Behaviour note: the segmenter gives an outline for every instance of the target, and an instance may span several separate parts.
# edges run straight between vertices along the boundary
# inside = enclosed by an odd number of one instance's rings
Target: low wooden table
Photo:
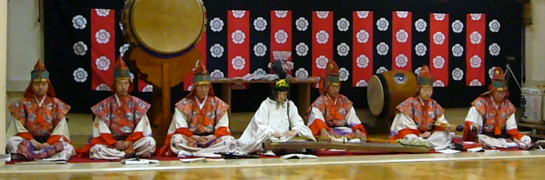
[[[319,77],[309,77],[309,79],[303,80],[298,79],[294,78],[287,78],[288,82],[292,85],[298,85],[298,106],[299,114],[303,116],[306,112],[310,106],[311,102],[310,95],[311,85],[315,83],[319,83]],[[220,79],[214,80],[213,78],[212,83],[221,84],[221,88],[222,90],[221,95],[221,99],[231,106],[232,98],[232,88],[233,84],[239,83],[244,84],[254,84],[273,83],[276,81],[266,80],[253,80],[247,81],[249,80],[235,79]],[[229,108],[228,111],[229,116],[231,116],[231,108]]]

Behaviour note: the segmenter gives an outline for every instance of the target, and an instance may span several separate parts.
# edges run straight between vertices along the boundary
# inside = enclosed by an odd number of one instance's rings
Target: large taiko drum
[[[398,70],[391,70],[393,71],[388,71],[372,76],[369,83],[367,91],[368,104],[371,111],[373,115],[381,117],[392,117],[396,112],[396,106],[408,98],[415,95],[417,87],[417,81],[416,77],[414,73],[410,71]]]
[[[205,30],[206,25],[205,10],[202,0],[126,0],[122,16],[122,22],[126,38],[132,43],[141,47],[152,54],[155,53],[159,55],[175,55],[184,53],[191,49],[200,39]]]

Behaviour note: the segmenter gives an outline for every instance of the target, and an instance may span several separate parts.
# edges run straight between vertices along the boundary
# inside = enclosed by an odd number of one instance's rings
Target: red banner
[[[449,77],[449,28],[449,15],[441,13],[431,13],[430,16],[430,73],[435,78],[434,86],[439,87],[444,87],[448,86]]]
[[[115,15],[115,10],[111,9],[91,9],[91,51],[92,73],[91,71],[92,85],[93,89],[100,91],[110,91],[110,89],[113,84],[113,70],[116,65],[116,43],[115,41],[116,37],[115,30],[116,26]]]
[[[333,11],[313,11],[312,16],[312,61],[312,76],[321,76],[325,73],[325,69],[328,61],[333,59]]]
[[[466,81],[468,86],[483,86],[485,82],[485,74],[487,74],[485,71],[485,51],[486,23],[486,18],[485,14],[467,14],[467,27],[466,38],[467,36],[466,47],[467,51],[466,56],[466,64],[467,70]]]
[[[411,64],[412,56],[412,13],[407,11],[394,11],[392,17],[393,22],[392,29],[392,70],[403,70],[412,71],[412,62]]]
[[[368,86],[369,79],[373,74],[373,57],[374,53],[373,40],[374,20],[372,11],[354,11],[353,14],[353,67],[353,73],[353,86],[358,87],[364,87]]]
[[[244,10],[232,10],[228,12],[228,53],[228,77],[242,77],[248,74],[250,70],[250,34],[249,23],[250,11]],[[235,84],[233,88],[236,89],[244,89],[245,87],[240,84]]]

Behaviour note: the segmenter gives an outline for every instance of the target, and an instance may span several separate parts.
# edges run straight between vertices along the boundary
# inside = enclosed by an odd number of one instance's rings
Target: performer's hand
[[[358,138],[362,139],[365,138],[366,140],[366,135],[363,133],[362,133],[359,129],[355,131],[355,137]]]
[[[135,151],[133,147],[131,145],[128,149],[127,147],[124,151],[125,153],[125,158],[129,158],[133,156],[135,153]]]
[[[282,136],[281,133],[277,132],[275,132],[274,131],[273,136],[279,138]]]
[[[31,145],[33,146],[35,150],[41,150],[42,148],[42,144],[38,142],[34,139],[30,140]]]
[[[446,132],[455,132],[455,127],[453,126],[448,125],[446,129]]]
[[[206,142],[206,143],[210,143],[212,141],[216,140],[217,137],[215,136],[206,136],[204,137]]]
[[[429,132],[425,132],[425,133],[418,135],[423,138],[427,138],[432,134]]]
[[[208,142],[205,136],[199,136],[198,140],[196,141],[200,144],[206,144]]]
[[[292,137],[296,136],[298,132],[296,131],[292,131],[294,130],[286,132],[286,136],[288,137]]]
[[[51,144],[45,143],[40,144],[42,145],[42,149],[48,148],[48,147],[52,145],[49,145]]]
[[[330,137],[329,139],[329,134],[326,129],[322,129],[321,132],[321,137],[320,137],[322,141],[329,141]]]
[[[129,141],[123,141],[125,148],[126,149],[128,149],[132,147],[133,146],[133,142]]]
[[[123,141],[118,141],[112,146],[116,149],[122,151],[126,149],[125,145]]]

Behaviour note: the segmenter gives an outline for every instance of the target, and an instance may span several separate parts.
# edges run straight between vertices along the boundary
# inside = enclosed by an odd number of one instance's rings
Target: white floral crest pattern
[[[130,48],[130,44],[127,43],[125,44],[119,48],[120,56],[123,57],[124,57],[124,56],[126,52]]]
[[[434,33],[433,38],[434,43],[438,45],[442,45],[444,42],[446,38],[444,34],[442,32],[438,31],[439,32]]]
[[[482,36],[479,32],[475,31],[473,32],[472,32],[470,36],[470,40],[472,44],[477,44],[481,43],[482,37]]]
[[[83,56],[85,55],[88,49],[87,46],[84,42],[80,41],[76,42],[73,46],[74,52],[76,55]]]
[[[308,78],[308,72],[307,70],[303,68],[299,68],[296,72],[296,77],[300,79],[304,79]]]
[[[368,84],[365,80],[361,79],[363,80],[359,80],[356,84],[356,87],[367,87],[368,85]]]
[[[350,72],[349,74],[349,72],[346,68],[342,67],[339,70],[339,78],[341,81],[345,81],[348,80]]]
[[[212,57],[217,58],[223,57],[222,56],[224,52],[224,48],[219,44],[218,43],[214,44],[214,45],[210,47],[210,52],[212,56]]]
[[[455,44],[452,48],[453,55],[456,57],[461,57],[463,53],[464,49],[463,48],[460,44]]]
[[[73,72],[74,80],[77,82],[83,83],[84,82],[87,80],[88,74],[83,68],[78,68]]]
[[[382,66],[378,68],[376,72],[376,74],[378,74],[388,71],[388,69]]]
[[[501,50],[500,46],[496,43],[494,43],[490,45],[489,48],[490,54],[493,56],[497,56],[499,55]]]
[[[481,19],[482,14],[478,13],[471,13],[470,15],[472,20],[477,21]]]
[[[235,30],[237,31],[233,32],[231,36],[234,43],[236,44],[240,44],[244,43],[245,39],[245,37],[246,37],[244,32],[240,30]]]
[[[296,20],[296,26],[299,31],[306,31],[308,27],[309,23],[308,22],[304,17],[300,17],[300,18]]]
[[[482,86],[482,83],[477,79],[475,79],[471,81],[469,85],[470,86]]]
[[[396,11],[397,16],[400,18],[407,18],[409,13],[408,11]]]
[[[496,67],[491,67],[488,71],[489,78],[492,79],[493,79],[494,73],[494,71]]]
[[[98,16],[103,17],[107,17],[110,13],[110,9],[95,9],[96,12]]]
[[[343,18],[342,18],[338,20],[337,23],[337,24],[339,31],[345,32],[346,31],[349,29],[350,23],[347,19]]]
[[[434,68],[438,69],[442,69],[444,66],[446,62],[444,58],[443,57],[439,55],[440,56],[436,56],[433,60],[433,64]]]
[[[365,55],[363,54],[359,56],[358,57],[356,61],[358,67],[361,68],[366,68],[368,66],[369,62],[370,62],[368,57]]]
[[[262,57],[266,54],[267,50],[267,49],[266,45],[261,42],[258,43],[253,47],[254,53],[257,57]]]
[[[453,32],[457,33],[461,33],[463,31],[464,25],[460,20],[455,20],[452,24],[452,26]]]
[[[153,85],[147,84],[149,85],[147,85],[142,88],[142,92],[153,92]]]
[[[96,87],[96,91],[111,91],[111,89],[107,84],[103,83],[102,83]]]
[[[400,29],[396,34],[396,38],[398,42],[403,43],[407,42],[409,35],[404,29]]]
[[[464,75],[464,73],[460,68],[456,67],[452,72],[452,77],[455,81],[459,81],[462,80],[462,79]]]
[[[276,32],[274,36],[275,37],[275,41],[279,44],[283,44],[287,41],[288,37],[288,35],[284,30],[280,30]]]
[[[445,83],[440,80],[436,80],[433,84],[434,87],[445,87]]]
[[[308,52],[309,48],[308,47],[305,43],[302,42],[300,43],[296,46],[296,52],[298,56],[306,56]]]
[[[321,44],[326,44],[328,42],[329,36],[328,32],[327,32],[324,30],[319,30],[321,31],[317,32],[316,37],[318,43]]]
[[[396,66],[401,67],[405,67],[408,63],[408,58],[407,56],[403,54],[398,54],[400,55],[396,56],[395,60]]]
[[[213,32],[219,32],[223,29],[224,23],[220,18],[216,17],[217,18],[213,18],[210,22],[210,27]]]
[[[425,31],[427,27],[427,23],[422,19],[418,19],[415,23],[415,29],[419,32],[423,32]]]
[[[470,60],[470,66],[473,68],[478,68],[480,67],[482,62],[481,57],[477,56],[479,55],[475,55],[471,57]]]
[[[321,69],[325,69],[329,60],[328,58],[323,55],[321,55],[317,58],[316,59],[316,64],[317,68]]]
[[[72,20],[73,26],[76,29],[84,29],[86,26],[87,22],[86,18],[81,15],[78,15],[74,16]]]
[[[217,78],[224,78],[224,74],[221,70],[217,69],[216,69],[210,73],[210,77]]]
[[[369,33],[365,30],[363,29],[361,30],[356,34],[358,42],[361,43],[367,43],[369,38]]]
[[[337,49],[339,56],[347,56],[350,50],[350,48],[347,44],[343,42],[344,43],[339,44],[337,47]]]
[[[362,18],[367,18],[369,14],[369,11],[357,11],[357,15],[358,17],[364,19]]]
[[[445,18],[445,13],[434,13],[434,18],[438,21],[443,21]]]
[[[329,11],[316,11],[317,15],[318,18],[322,19],[326,19],[328,17],[329,13]]]
[[[267,25],[267,21],[262,17],[259,17],[255,19],[253,23],[254,27],[256,30],[257,31],[264,31],[266,29]]]
[[[287,16],[288,12],[287,10],[275,10],[275,13],[276,17],[281,18],[285,18]]]
[[[245,16],[246,11],[244,10],[232,10],[232,13],[235,18],[241,18]]]
[[[244,69],[244,68],[246,64],[246,60],[244,58],[240,56],[236,56],[236,57],[232,59],[232,65],[235,70],[240,70]]]
[[[422,43],[418,43],[415,47],[415,53],[419,56],[423,56],[425,55],[427,51],[427,47]]]
[[[377,26],[378,30],[383,31],[384,31],[388,30],[389,24],[389,22],[384,18],[380,18],[377,22]]]
[[[501,25],[498,20],[494,19],[490,22],[489,23],[489,27],[490,31],[495,33],[498,32],[499,32]]]
[[[96,41],[101,44],[105,44],[109,42],[111,37],[110,31],[109,33],[106,29],[102,29],[98,31],[97,31],[95,35]]]
[[[415,69],[414,72],[417,76],[421,74],[420,73],[422,69],[422,67],[419,67]]]
[[[100,56],[100,57],[96,59],[95,64],[97,68],[98,69],[102,71],[107,71],[109,68],[111,64],[111,63],[110,59],[105,56]]]
[[[376,48],[377,49],[377,53],[380,55],[384,56],[388,54],[389,48],[389,47],[386,43],[382,42],[378,44]]]

